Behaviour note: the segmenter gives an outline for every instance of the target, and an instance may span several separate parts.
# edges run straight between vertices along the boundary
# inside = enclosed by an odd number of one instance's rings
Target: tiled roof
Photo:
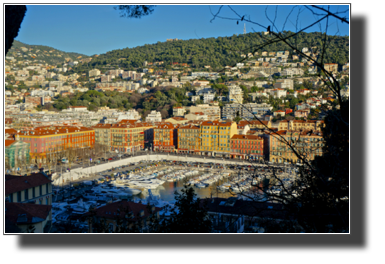
[[[11,145],[17,141],[13,140],[7,140],[6,138],[5,143],[5,147],[7,147]]]
[[[269,122],[270,121],[266,121],[252,120],[249,121],[243,120],[239,122],[239,125],[262,125],[262,124],[267,126]]]
[[[188,120],[182,117],[172,117],[169,119],[172,119],[180,121],[186,120]]]
[[[39,186],[45,184],[53,182],[44,175],[45,174],[39,173],[35,173],[28,176],[19,176],[5,175],[5,195],[11,194],[20,191]]]
[[[212,121],[203,121],[201,125],[204,126],[231,126],[233,122],[228,122]]]
[[[264,139],[258,136],[252,135],[243,135],[235,134],[237,135],[232,135],[234,136],[230,139],[238,139],[253,140],[262,140]]]
[[[199,129],[201,128],[197,125],[192,124],[188,124],[186,125],[182,125],[177,129]]]
[[[126,212],[133,212],[134,216],[135,217],[131,219],[134,221],[150,216],[150,212],[148,210],[147,205],[143,204],[126,201],[118,201],[120,202],[111,203],[96,209],[95,208],[96,216],[115,219],[115,218],[119,217],[121,218],[125,218],[126,214]],[[155,212],[157,212],[161,210],[161,208],[157,207],[155,207]],[[142,210],[144,211],[144,215],[145,216],[141,217],[139,215]],[[91,213],[86,213],[87,216]]]
[[[13,203],[5,202],[5,218],[10,221],[16,224],[29,224],[38,223],[44,221],[48,216],[52,208],[52,205],[45,205],[25,203]]]
[[[174,129],[175,127],[173,124],[169,123],[163,123],[161,124],[160,124],[155,128],[160,129]]]
[[[21,136],[43,136],[47,135],[64,134],[79,132],[88,132],[95,131],[91,128],[84,127],[78,126],[44,126],[40,127],[36,127],[34,130],[30,131],[21,131],[17,133]]]

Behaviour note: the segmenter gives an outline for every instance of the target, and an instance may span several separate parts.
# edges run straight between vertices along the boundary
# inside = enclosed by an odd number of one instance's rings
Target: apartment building
[[[336,63],[328,63],[324,64],[324,69],[329,72],[336,73],[338,73],[338,64]]]
[[[97,69],[93,69],[89,71],[89,77],[92,77],[101,75],[101,71]]]
[[[29,164],[30,158],[30,143],[24,142],[18,140],[10,139],[6,139],[4,144],[5,150],[4,155],[5,168],[6,170],[10,170],[14,168],[18,168],[22,170]]]
[[[129,153],[141,150],[143,150],[145,146],[145,131],[154,127],[148,123],[139,123],[121,122],[116,124],[112,124],[110,130],[110,148],[112,151],[116,151],[125,153]]]
[[[182,116],[183,117],[186,111],[183,107],[174,107],[173,110],[173,115],[174,117],[178,116]]]
[[[294,149],[300,154],[302,158],[309,160],[313,160],[317,156],[322,156],[322,149],[324,145],[324,140],[321,132],[301,131],[278,131],[269,135],[270,139],[269,141],[270,145],[270,155],[269,160],[272,162],[282,163],[284,162],[297,163],[297,162],[301,163],[297,156],[287,144],[280,138],[282,137],[293,146]]]
[[[208,120],[213,120],[213,121],[222,119],[221,118],[221,110],[219,106],[211,106],[207,104],[201,104],[199,105],[190,107],[190,113],[195,113],[200,112],[198,113],[203,113],[206,115],[207,115]]]
[[[98,124],[92,127],[95,131],[95,143],[97,143],[106,146],[110,146],[110,130],[112,125],[110,124]]]
[[[177,128],[177,143],[178,153],[199,153],[201,150],[200,127],[199,125],[191,124],[185,124],[187,125],[182,125]]]
[[[292,79],[279,79],[279,81],[278,79],[274,85],[274,88],[288,89],[293,90],[294,88],[294,83]]]
[[[237,124],[234,122],[229,122],[207,121],[203,121],[200,126],[201,136],[202,137],[201,142],[201,153],[206,155],[221,156],[229,156],[231,151],[230,144],[230,140],[233,135],[237,133]]]
[[[242,89],[239,86],[233,85],[229,87],[229,93],[228,98],[229,102],[233,102],[235,103],[242,104],[243,102],[243,93]]]
[[[150,122],[152,123],[157,122],[161,122],[162,120],[161,113],[157,111],[153,110],[150,114],[148,114],[146,118],[146,122]]]
[[[234,103],[232,104],[228,104],[223,106],[222,109],[222,120],[233,120],[237,115],[241,117],[242,117],[243,105],[238,103]]]
[[[52,218],[52,182],[51,177],[43,172],[30,174],[29,176],[23,176],[5,175],[5,219],[9,222],[17,226],[20,232],[28,232],[29,228],[33,229],[35,233],[47,233],[50,231]]]
[[[234,158],[249,159],[256,160],[263,159],[264,157],[264,142],[263,138],[255,135],[241,135],[237,134],[232,136],[230,140],[231,152],[231,157]]]
[[[32,130],[18,132],[17,135],[20,141],[25,142],[30,144],[30,149],[31,161],[40,167],[48,162],[47,156],[55,153],[59,153],[69,148],[73,149],[92,148],[95,142],[95,130],[91,128],[70,126],[45,126],[35,128]]]
[[[242,118],[246,120],[252,120],[256,117],[261,118],[265,115],[270,113],[271,112],[273,108],[271,105],[264,103],[260,104],[254,103],[250,103],[246,104],[243,104],[242,113]]]
[[[162,122],[156,127],[154,127],[154,150],[156,150],[164,152],[174,152],[177,148],[177,127],[170,123]]]

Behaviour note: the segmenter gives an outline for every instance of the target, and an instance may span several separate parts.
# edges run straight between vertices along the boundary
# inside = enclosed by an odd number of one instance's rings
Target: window
[[[28,200],[29,198],[29,197],[28,193],[29,195],[28,190],[29,189],[25,190],[25,200]]]
[[[33,187],[32,190],[32,197],[33,199],[36,195],[35,194],[35,187]]]
[[[21,202],[21,191],[20,191],[18,192],[17,193],[17,202]]]
[[[48,188],[49,190],[48,186],[49,188],[48,184],[49,185],[47,182],[46,187],[46,193],[47,195],[49,193]]]
[[[42,194],[42,185],[40,185],[39,188],[39,196],[43,195]]]

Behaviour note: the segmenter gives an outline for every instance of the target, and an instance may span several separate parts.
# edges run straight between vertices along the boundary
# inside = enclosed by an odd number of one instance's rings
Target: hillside
[[[7,55],[7,56],[14,57],[18,60],[23,60],[27,59],[32,60],[40,60],[45,63],[52,65],[56,65],[57,64],[62,63],[66,60],[80,60],[89,58],[89,56],[77,53],[69,52],[65,52],[55,49],[51,47],[40,45],[29,45],[15,40],[12,46]]]
[[[243,35],[234,35],[230,37],[224,37],[201,39],[181,40],[169,42],[159,42],[155,44],[148,45],[111,51],[92,59],[87,68],[96,68],[108,65],[115,66],[128,69],[133,68],[142,67],[144,61],[153,62],[160,61],[164,61],[165,65],[169,65],[173,62],[183,63],[187,63],[191,66],[202,67],[205,65],[209,65],[215,69],[228,65],[233,65],[241,60],[240,55],[255,51],[257,46],[265,43],[268,36],[263,36],[259,33],[250,33]],[[328,36],[329,45],[324,62],[335,62],[341,64],[348,62],[349,58],[349,37],[342,37]],[[317,46],[320,50],[323,37],[322,33],[299,33],[291,42],[299,48]],[[272,51],[291,50],[286,44],[279,42],[268,45],[258,51]],[[285,32],[285,34],[292,34],[292,32]]]

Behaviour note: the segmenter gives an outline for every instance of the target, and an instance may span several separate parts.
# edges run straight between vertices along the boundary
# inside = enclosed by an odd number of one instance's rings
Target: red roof
[[[228,122],[212,121],[205,121],[200,125],[205,126],[231,126],[233,122]]]
[[[178,120],[179,121],[186,120],[188,120],[182,117],[171,117],[171,119]]]
[[[52,208],[52,205],[45,205],[25,203],[13,203],[5,202],[5,218],[10,221],[16,224],[29,224],[38,223],[46,220]]]
[[[242,135],[236,134],[231,138],[232,140],[237,139],[253,140],[262,140],[264,139],[258,136],[252,135]]]
[[[133,212],[134,218],[130,218],[134,221],[138,220],[142,218],[147,218],[151,214],[148,209],[146,204],[141,204],[132,202],[124,201],[120,201],[114,203],[108,204],[99,208],[95,209],[96,215],[96,216],[100,217],[116,219],[118,217],[125,218],[126,214],[130,212]],[[161,208],[157,207],[155,207],[155,212],[157,212],[161,210]],[[144,216],[140,217],[139,215],[142,210],[143,210],[144,214]]]
[[[15,142],[17,141],[13,140],[7,140],[6,138],[5,143],[5,147],[7,147],[11,145]]]
[[[35,173],[28,176],[19,176],[5,175],[5,195],[11,194],[20,191],[39,186],[45,184],[53,182],[43,174],[41,173]]]

